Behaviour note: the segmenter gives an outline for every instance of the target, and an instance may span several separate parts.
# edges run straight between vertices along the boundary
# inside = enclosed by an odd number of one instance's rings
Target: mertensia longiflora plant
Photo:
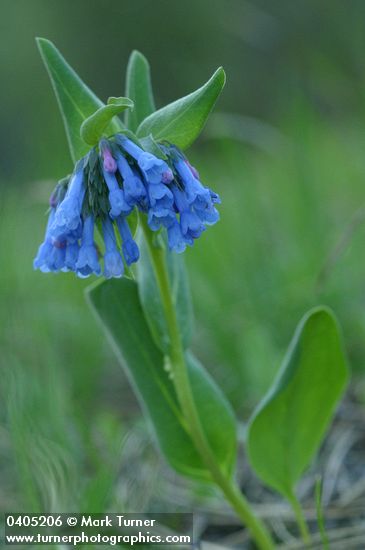
[[[72,272],[82,278],[93,276],[101,277],[87,291],[87,300],[109,337],[154,429],[157,444],[170,465],[179,473],[201,482],[216,485],[250,532],[257,548],[268,550],[276,546],[270,530],[257,515],[236,481],[237,432],[235,415],[222,391],[189,349],[193,328],[191,301],[182,253],[198,239],[208,227],[219,220],[219,196],[190,163],[184,151],[199,135],[225,83],[225,74],[221,68],[199,89],[156,111],[148,62],[139,52],[132,52],[127,70],[125,97],[111,97],[104,105],[83,82],[49,41],[38,38],[38,44],[55,92],[63,118],[74,165],[69,174],[57,184],[50,198],[48,220],[44,240],[35,256],[34,267],[45,273]],[[246,440],[247,452],[251,465],[261,480],[290,500],[304,542],[310,543],[310,531],[295,492],[296,484],[318,449],[347,382],[348,373],[337,322],[328,307],[317,307],[305,315],[297,328],[283,363],[271,388],[248,421]],[[205,246],[202,238],[197,246]]]

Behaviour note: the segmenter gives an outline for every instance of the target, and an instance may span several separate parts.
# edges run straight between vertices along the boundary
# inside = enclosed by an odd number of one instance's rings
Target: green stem
[[[301,535],[303,541],[306,545],[310,545],[312,541],[309,529],[302,509],[301,505],[294,492],[288,497],[289,501],[295,514],[296,519]]]
[[[261,520],[255,516],[250,505],[238,487],[224,472],[217,461],[204,432],[196,407],[189,379],[175,308],[172,297],[164,249],[154,245],[151,232],[143,219],[142,223],[160,293],[169,332],[170,346],[170,358],[173,370],[174,382],[180,405],[188,426],[189,431],[194,444],[204,463],[209,470],[214,481],[220,487],[226,498],[231,504],[237,514],[250,531],[258,547],[262,550],[272,550],[274,546],[269,534]]]
[[[316,479],[315,490],[316,509],[317,513],[317,522],[322,540],[323,550],[329,550],[329,542],[327,534],[325,525],[325,521],[323,513],[322,502],[322,482],[320,477]]]

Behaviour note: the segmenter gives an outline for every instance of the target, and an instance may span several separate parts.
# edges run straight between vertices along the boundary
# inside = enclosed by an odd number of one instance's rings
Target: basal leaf
[[[86,154],[91,147],[82,140],[80,133],[80,129],[83,122],[98,109],[104,105],[90,89],[86,85],[72,68],[66,61],[57,49],[50,41],[43,38],[37,38],[38,46],[44,63],[50,77],[55,94],[57,98],[63,119],[70,149],[71,155],[74,162]],[[115,118],[110,125],[110,133],[115,133],[123,127]]]
[[[88,299],[107,333],[121,363],[124,368],[146,414],[151,421],[160,447],[169,463],[180,473],[193,478],[210,481],[210,475],[203,464],[192,443],[178,403],[171,377],[164,367],[165,363],[163,354],[156,346],[152,338],[140,304],[136,282],[125,278],[100,283],[88,289]],[[231,409],[223,394],[196,359],[188,354],[187,359],[190,378],[201,421],[213,451],[222,467],[230,475],[234,467],[236,454],[236,430],[234,417]]]
[[[138,288],[140,300],[152,335],[156,344],[164,353],[168,353],[170,345],[164,312],[161,301],[160,293],[144,237],[140,234],[139,243],[141,252],[140,259],[137,265]],[[183,258],[182,256],[165,249],[166,261],[168,268],[172,296],[177,314],[182,340],[185,349],[190,345],[193,322],[193,310],[189,284]]]
[[[125,123],[128,129],[134,132],[137,130],[139,124],[149,115],[155,111],[155,107],[151,82],[149,62],[139,51],[133,51],[129,59],[126,76],[126,96],[132,99],[136,105],[134,111],[127,111],[125,115]]]
[[[251,419],[248,432],[248,455],[253,468],[263,481],[290,499],[293,494],[294,486],[318,450],[337,404],[342,395],[348,379],[348,372],[338,324],[332,312],[326,308],[320,307],[310,311],[301,321],[296,331],[285,359],[271,390],[261,403]]]
[[[104,133],[106,128],[110,126],[111,122],[114,117],[127,109],[132,109],[134,105],[130,99],[126,97],[109,97],[107,104],[101,107],[86,119],[84,121],[81,126],[80,133],[83,141],[92,146],[96,145]]]
[[[213,75],[209,81],[196,91],[156,111],[149,116],[142,122],[138,128],[137,133],[138,137],[144,137],[150,134],[157,140],[166,140],[174,144],[183,149],[187,148],[197,138],[203,127],[211,111],[225,84],[225,74],[223,69],[219,68]]]

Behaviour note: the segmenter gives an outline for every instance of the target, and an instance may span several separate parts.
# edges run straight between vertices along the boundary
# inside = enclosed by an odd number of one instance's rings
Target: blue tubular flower
[[[207,225],[212,225],[219,221],[220,217],[218,210],[215,208],[213,204],[211,206],[207,207],[203,207],[201,208],[197,206],[193,209],[201,221]]]
[[[52,243],[51,228],[53,224],[55,215],[55,208],[52,208],[48,220],[44,240],[39,247],[37,254],[33,262],[33,268],[38,269],[43,272],[50,272],[49,263],[49,258],[53,247]]]
[[[53,239],[52,234],[52,229],[56,212],[52,207],[49,217],[44,241],[39,248],[37,255],[33,262],[34,269],[38,269],[44,273],[53,272],[57,272],[65,268],[65,257],[66,241],[62,239],[58,240]]]
[[[105,244],[104,267],[104,276],[109,279],[110,278],[118,278],[122,277],[124,270],[124,266],[123,261],[117,246],[113,225],[110,218],[106,217],[103,221],[102,225],[103,229],[103,235]]]
[[[126,202],[124,191],[120,188],[117,180],[114,174],[110,173],[103,168],[103,175],[109,191],[109,200],[111,208],[109,213],[112,218],[117,218],[120,214],[129,215],[133,208],[134,207]]]
[[[150,209],[148,212],[148,224],[151,230],[158,231],[162,227],[168,228],[175,223],[176,219],[175,212],[171,209],[166,209],[162,208],[160,209]]]
[[[73,241],[75,242],[69,243],[67,245],[65,255],[65,267],[64,269],[68,271],[76,271],[76,266],[78,258],[79,252],[80,247],[77,241]]]
[[[70,181],[65,197],[58,207],[56,213],[52,229],[52,235],[57,239],[62,235],[66,235],[77,230],[80,225],[80,219],[85,192],[83,168],[83,162],[79,161]]]
[[[188,211],[183,211],[180,215],[180,224],[183,235],[187,244],[191,245],[193,244],[192,240],[199,238],[205,228],[198,216],[194,212]]]
[[[219,220],[219,214],[213,204],[220,202],[220,197],[209,189],[204,187],[198,179],[194,175],[192,168],[188,162],[180,158],[174,165],[184,185],[187,200],[198,217],[202,222],[211,225],[215,223]]]
[[[195,212],[201,221],[207,225],[212,225],[219,221],[220,217],[218,210],[215,208],[214,204],[220,204],[221,201],[219,195],[209,190],[211,202],[206,204],[203,202],[198,200],[193,203],[193,207]]]
[[[198,179],[195,178],[193,174],[186,161],[182,159],[178,159],[174,164],[175,167],[184,185],[184,188],[188,202],[193,206],[199,205],[203,206],[211,206],[212,202],[210,193],[209,189],[205,188]]]
[[[170,189],[165,185],[161,183],[157,184],[152,184],[148,186],[148,194],[150,205],[154,208],[158,209],[163,208],[167,209],[172,208],[174,200],[173,195]]]
[[[49,241],[44,241],[40,246],[37,254],[33,262],[33,267],[35,270],[39,269],[42,273],[47,273],[51,272],[50,265],[50,255],[52,251],[53,247],[52,243]]]
[[[203,224],[200,219],[195,212],[193,212],[190,206],[186,197],[185,193],[176,186],[173,187],[173,192],[175,200],[175,204],[177,209],[180,214],[180,225],[183,236],[187,244],[191,245],[194,239],[198,238],[205,229]]]
[[[101,269],[98,258],[98,255],[94,240],[94,221],[93,216],[88,216],[84,221],[81,246],[79,252],[78,259],[76,263],[76,270],[78,277],[85,278],[93,273],[97,275],[101,275]]]
[[[160,226],[169,227],[175,222],[176,218],[174,207],[174,197],[170,189],[164,183],[154,184],[149,185],[147,190],[150,206],[148,213],[148,224],[151,229],[156,231],[162,227]]]
[[[118,170],[121,175],[123,179],[123,185],[126,202],[133,206],[138,203],[142,203],[146,197],[146,191],[142,181],[136,172],[137,171],[133,171],[128,162],[122,154],[117,154],[117,164]]]
[[[175,219],[174,223],[170,226],[167,229],[168,241],[168,245],[170,249],[178,253],[181,253],[185,251],[187,242],[184,237],[182,233],[181,227],[177,220]]]
[[[128,266],[138,261],[139,257],[139,249],[137,243],[133,239],[128,223],[123,215],[115,219],[122,239],[122,247],[123,255]]]
[[[108,141],[106,139],[102,139],[99,144],[99,147],[103,157],[103,168],[102,168],[104,179],[107,185],[109,192],[109,200],[111,208],[109,213],[112,218],[116,218],[122,213],[127,215],[132,211],[132,207],[126,200],[124,192],[119,186],[115,173],[117,169],[117,164],[111,152]]]
[[[117,141],[121,146],[131,157],[135,159],[147,182],[154,184],[162,183],[169,184],[173,179],[173,173],[165,161],[156,157],[150,153],[144,151],[132,141],[121,135],[117,135]]]
[[[57,272],[65,270],[65,266],[66,248],[67,244],[66,241],[56,240],[53,242],[53,246],[49,258],[49,267],[51,272]]]
[[[75,243],[81,238],[82,234],[82,222],[81,217],[79,223],[75,230],[67,230],[64,228],[58,227],[56,230],[54,223],[51,229],[51,233],[53,240],[57,240],[61,242],[65,241],[69,244]],[[56,213],[57,215],[57,210]]]

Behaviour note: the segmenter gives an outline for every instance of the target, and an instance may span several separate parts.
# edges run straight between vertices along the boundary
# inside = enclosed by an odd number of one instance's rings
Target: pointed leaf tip
[[[130,60],[138,59],[142,60],[147,63],[148,63],[147,59],[139,50],[135,49],[131,51]]]
[[[50,43],[50,41],[42,37],[35,37],[35,40],[39,48],[40,47],[42,46],[42,43],[48,43],[46,42]]]
[[[220,66],[213,75],[213,79],[215,76],[220,78],[222,83],[222,88],[223,88],[226,82],[226,74],[224,68],[221,66]]]
[[[81,79],[75,71],[67,62],[59,51],[52,42],[44,38],[37,37],[36,40],[41,56],[50,78],[58,103],[64,123],[72,158],[74,162],[78,160],[88,152],[91,147],[80,137],[80,129],[83,122],[98,109],[103,106],[103,103]],[[113,122],[113,132],[118,131],[123,125],[117,124]]]
[[[189,147],[195,140],[198,136],[203,128],[225,84],[226,78],[223,68],[219,67],[205,84],[195,91],[186,96],[179,99],[154,112],[143,121],[138,128],[137,133],[138,137],[144,137],[150,134],[157,140],[165,140],[175,144],[182,149]]]

